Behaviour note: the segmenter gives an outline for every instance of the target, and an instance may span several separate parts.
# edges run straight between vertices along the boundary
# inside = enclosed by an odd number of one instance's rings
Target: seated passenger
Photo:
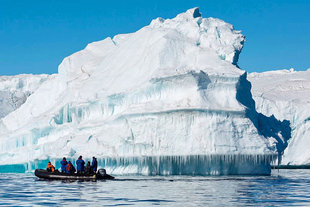
[[[48,172],[54,172],[55,171],[55,167],[52,165],[50,161],[49,161],[47,166],[46,169]]]
[[[93,174],[93,173],[89,160],[88,162],[85,169],[85,174],[89,175]]]
[[[71,162],[69,161],[66,167],[66,173],[73,174],[76,170]]]
[[[64,159],[60,162],[61,164],[61,172],[64,173],[66,172],[66,167],[68,163],[69,162],[67,162],[65,157],[62,158]]]
[[[72,171],[72,174],[76,172],[76,169],[72,163],[71,162],[72,169],[71,173]]]

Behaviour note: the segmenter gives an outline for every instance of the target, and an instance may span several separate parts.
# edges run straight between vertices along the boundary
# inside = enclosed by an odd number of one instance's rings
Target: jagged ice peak
[[[240,31],[234,30],[233,26],[221,20],[214,18],[203,18],[200,13],[198,8],[193,8],[170,19],[157,18],[152,21],[151,24],[133,33],[116,35],[112,39],[109,37],[104,40],[89,44],[85,49],[74,54],[66,58],[59,67],[59,73],[64,75],[69,81],[74,79],[84,73],[91,75],[94,70],[101,70],[116,63],[126,62],[126,65],[135,65],[135,67],[139,67],[137,58],[142,57],[146,54],[153,59],[145,59],[144,63],[153,64],[157,66],[153,71],[148,70],[148,73],[153,73],[153,77],[160,77],[164,75],[168,76],[174,74],[183,74],[189,71],[198,71],[202,70],[207,72],[220,74],[225,73],[241,73],[234,67],[226,63],[230,63],[237,65],[239,55],[242,49],[245,38]],[[113,60],[109,59],[113,56]],[[144,71],[148,67],[144,67]],[[134,72],[132,68],[129,69]]]

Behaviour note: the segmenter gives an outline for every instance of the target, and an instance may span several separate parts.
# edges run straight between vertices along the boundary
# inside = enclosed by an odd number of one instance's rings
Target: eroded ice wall
[[[241,154],[237,155],[227,154],[215,154],[213,155],[195,155],[173,156],[150,156],[128,157],[110,157],[98,158],[98,168],[105,168],[110,174],[117,175],[270,175],[271,169],[270,164],[276,157],[273,155],[251,154],[243,155]],[[17,173],[32,172],[36,169],[44,169],[48,160],[55,164],[56,169],[60,170],[61,166],[60,163],[61,159],[50,158],[45,160],[36,160],[21,164],[16,164],[0,165],[0,172],[8,172]],[[76,159],[68,158],[73,163],[75,163]],[[85,159],[86,163],[92,159]]]

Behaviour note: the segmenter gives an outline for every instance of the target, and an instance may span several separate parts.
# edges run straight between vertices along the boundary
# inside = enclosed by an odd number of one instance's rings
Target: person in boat
[[[54,172],[55,171],[55,167],[52,165],[50,161],[49,161],[47,166],[46,169],[48,172]]]
[[[68,163],[69,162],[67,162],[65,157],[62,158],[64,159],[60,162],[61,166],[61,172],[64,173],[66,172],[66,167]]]
[[[93,172],[96,173],[97,171],[97,160],[94,156],[92,159],[92,163],[91,167]]]
[[[82,156],[79,156],[78,160],[76,161],[77,173],[80,174],[84,173],[84,167],[85,163],[83,159],[82,160]]]
[[[90,161],[88,161],[85,169],[85,174],[89,175],[93,174],[92,167],[91,169]]]
[[[76,170],[72,163],[70,162],[72,161],[69,161],[66,167],[66,173],[73,174],[74,174],[74,173]]]

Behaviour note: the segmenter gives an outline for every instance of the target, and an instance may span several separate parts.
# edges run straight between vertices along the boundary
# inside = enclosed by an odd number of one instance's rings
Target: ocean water
[[[310,206],[310,170],[273,170],[271,176],[159,176],[120,176],[113,180],[106,181],[70,182],[41,180],[37,178],[32,174],[0,174],[0,206],[40,206],[44,205],[63,206],[151,206],[155,205],[170,206]]]

